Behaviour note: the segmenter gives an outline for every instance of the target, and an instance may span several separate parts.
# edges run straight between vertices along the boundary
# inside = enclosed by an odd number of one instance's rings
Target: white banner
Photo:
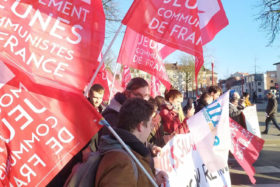
[[[258,119],[256,105],[252,105],[254,106],[249,106],[244,109],[243,112],[243,113],[245,117],[247,130],[253,134],[259,137],[260,139],[261,137],[261,135],[259,125],[259,121]]]
[[[188,119],[187,123],[189,127],[190,132],[193,136],[193,140],[202,159],[210,171],[216,171],[227,166],[228,154],[231,144],[231,139],[229,125],[229,92],[226,92],[217,100],[210,104],[195,115]]]
[[[165,186],[176,187],[194,187],[199,186],[208,187],[230,187],[231,185],[229,170],[227,166],[226,167],[215,172],[210,172],[202,161],[191,136],[191,134],[178,134],[166,144],[162,150],[161,155],[155,159],[155,166],[157,170],[163,170],[168,174],[169,180],[168,184],[165,184]]]

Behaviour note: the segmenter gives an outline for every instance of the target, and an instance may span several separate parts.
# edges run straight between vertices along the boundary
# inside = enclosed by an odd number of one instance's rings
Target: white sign
[[[243,112],[243,113],[245,117],[247,130],[253,134],[259,137],[260,138],[261,138],[261,134],[260,131],[258,118],[257,113],[256,105],[252,105],[254,106],[249,106],[244,109]]]
[[[199,153],[203,161],[206,165],[210,171],[216,171],[225,167],[226,167],[228,159],[228,154],[231,144],[231,140],[229,124],[229,92],[225,92],[219,99],[208,105],[187,121],[191,134],[193,134],[193,139]]]
[[[155,159],[155,166],[157,170],[163,170],[168,174],[169,180],[168,184],[165,184],[165,186],[176,187],[192,187],[201,186],[205,187],[209,186],[214,187],[230,187],[231,183],[229,171],[228,166],[222,169],[215,172],[210,172],[202,161],[194,143],[193,142],[191,134],[178,134],[166,144],[162,150],[161,155]]]

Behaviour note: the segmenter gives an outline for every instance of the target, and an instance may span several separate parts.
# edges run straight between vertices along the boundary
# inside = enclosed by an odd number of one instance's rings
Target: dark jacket
[[[274,116],[277,112],[278,107],[278,103],[275,97],[271,97],[273,98],[269,98],[268,101],[266,109],[266,112],[268,116]]]
[[[117,93],[111,101],[110,103],[102,113],[102,115],[105,119],[112,127],[116,127],[118,122],[118,116],[120,109],[122,105],[126,100],[127,99],[124,93]]]
[[[202,109],[208,105],[204,100],[200,99],[199,100],[198,98],[197,103],[195,107],[195,115],[197,113]]]
[[[135,169],[135,165],[131,162],[135,162],[130,159],[128,154],[120,152],[114,151],[110,151],[112,152],[105,153],[98,167],[98,168],[95,180],[95,186],[122,186],[126,187],[131,186],[133,187],[152,186],[152,185],[140,168],[139,168],[137,164]],[[132,151],[151,176],[154,177],[154,170],[153,161],[149,149],[147,149],[143,143],[138,140],[136,136],[125,130],[120,129],[116,129],[117,134],[121,137],[126,144],[130,147]],[[103,136],[100,143],[99,150],[101,153],[107,151],[110,147],[121,146],[117,140],[110,136]]]

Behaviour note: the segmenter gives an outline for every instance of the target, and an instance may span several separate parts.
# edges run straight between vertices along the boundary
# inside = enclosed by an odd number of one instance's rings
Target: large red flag
[[[20,0],[0,1],[0,56],[5,58],[11,60],[12,64],[20,67],[31,73],[45,78],[43,83],[56,87],[60,87],[64,85],[70,86],[83,91],[90,77],[104,42],[105,30],[105,17],[101,0],[88,1],[74,0],[70,1],[64,0],[57,1],[49,0],[40,1]]]
[[[117,62],[132,68],[139,69],[157,77],[166,87],[168,89],[170,88],[170,84],[168,76],[161,56],[160,55],[160,50],[165,46],[148,38],[142,35],[137,33],[131,29],[127,27],[124,38],[122,43]]]
[[[256,183],[256,179],[254,178],[255,170],[253,166],[253,163],[258,159],[260,151],[262,150],[264,142],[264,140],[256,136],[245,129],[240,125],[236,122],[234,120],[230,119],[231,136],[232,144],[231,152],[234,156],[234,157],[247,174],[249,177],[251,182],[254,184]]]
[[[101,119],[100,115],[81,93],[75,92],[68,92],[37,84],[33,82],[33,78],[15,67],[0,61],[0,122],[0,160],[1,164],[0,171],[0,186],[45,186],[63,167],[90,139],[101,127],[98,123]]]
[[[167,0],[162,1],[154,0],[135,0],[126,15],[122,22],[124,24],[131,28],[137,32],[142,34],[156,41],[167,45],[173,48],[181,50],[191,54],[195,56],[203,56],[202,47],[201,37],[199,25],[199,21],[197,4],[196,0],[194,1],[180,1],[182,2]]]
[[[162,1],[154,0],[135,0],[125,17],[123,23],[134,30],[156,41],[160,42],[169,46],[186,52],[198,58],[195,69],[196,80],[199,71],[203,63],[203,52],[202,45],[204,45],[212,40],[218,32],[228,25],[228,20],[222,5],[221,0],[196,0],[182,1],[166,0]]]

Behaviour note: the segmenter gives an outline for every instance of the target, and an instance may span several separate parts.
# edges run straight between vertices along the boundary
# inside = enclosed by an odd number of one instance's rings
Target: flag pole
[[[100,62],[98,67],[91,79],[89,83],[86,88],[85,93],[84,91],[84,96],[87,97],[88,95],[88,93],[90,89],[90,87],[93,83],[100,69],[104,62],[106,56],[108,55],[109,51],[111,48],[115,40],[120,32],[121,28],[122,28],[122,24],[121,23],[113,38],[105,52],[103,58],[101,60],[101,62]]]
[[[148,178],[153,185],[154,187],[158,187],[157,183],[155,181],[140,162],[135,156],[132,152],[119,136],[111,126],[105,119],[102,119],[100,122],[101,125],[105,125],[108,129],[120,143],[123,147],[133,159],[140,168]]]

